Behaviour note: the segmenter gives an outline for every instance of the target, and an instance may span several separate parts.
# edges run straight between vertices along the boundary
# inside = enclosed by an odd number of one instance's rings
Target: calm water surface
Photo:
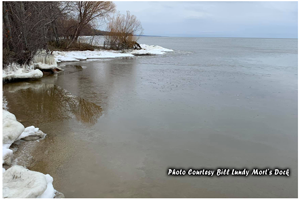
[[[21,143],[14,162],[26,166],[30,169],[50,174],[54,179],[54,187],[64,193],[66,197],[297,197],[297,100],[298,58],[297,39],[249,39],[227,38],[145,38],[141,39],[140,43],[160,45],[175,51],[164,55],[107,60],[92,60],[84,62],[70,63],[64,67],[64,72],[35,81],[5,84],[3,88],[8,109],[26,126],[35,125],[48,135],[45,140]],[[185,168],[277,168],[291,168],[291,177],[170,177],[166,175],[168,167]]]

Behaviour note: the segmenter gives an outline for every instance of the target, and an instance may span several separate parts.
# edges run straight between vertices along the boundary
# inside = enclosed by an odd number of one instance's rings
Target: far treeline
[[[90,44],[80,43],[78,38],[81,36],[105,35],[105,47],[116,50],[125,49],[140,48],[137,42],[138,37],[142,34],[143,29],[139,20],[128,12],[124,15],[118,13],[114,16],[116,11],[116,7],[114,3],[110,1],[103,1],[49,2],[41,2],[35,1],[27,2],[23,1],[21,2],[3,2],[3,65],[4,67],[11,63],[17,63],[21,65],[29,65],[36,52],[40,50],[46,50],[46,52],[50,52],[54,50],[93,50],[100,47],[93,46]],[[96,27],[106,22],[107,27],[106,31],[98,30]]]

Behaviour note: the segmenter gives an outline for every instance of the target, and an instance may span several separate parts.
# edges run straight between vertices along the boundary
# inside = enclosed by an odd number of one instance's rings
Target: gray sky
[[[164,2],[146,1],[142,2],[126,1],[113,1],[116,5],[116,9],[122,13],[126,13],[127,9],[141,21],[145,35],[172,36],[180,36],[221,37],[251,37],[274,38],[298,38],[298,2],[183,2]]]

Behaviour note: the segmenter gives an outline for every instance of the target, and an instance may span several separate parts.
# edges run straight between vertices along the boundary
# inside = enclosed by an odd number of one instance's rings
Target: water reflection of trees
[[[94,125],[102,114],[102,109],[101,107],[82,98],[73,96],[70,92],[58,86],[53,84],[31,83],[20,83],[18,84],[4,85],[4,94],[8,102],[8,106],[10,111],[14,113],[22,119],[25,120],[28,118],[34,119],[37,123],[44,122],[48,122],[60,120],[65,119],[75,118],[82,123],[90,125]]]
[[[81,98],[79,98],[78,101],[78,106],[75,106],[72,108],[71,109],[77,120],[83,123],[89,124],[93,124],[92,125],[96,123],[98,118],[102,115],[102,108],[93,103],[91,103]]]

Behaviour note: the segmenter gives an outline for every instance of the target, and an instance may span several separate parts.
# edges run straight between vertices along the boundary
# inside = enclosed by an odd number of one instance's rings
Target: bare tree
[[[40,49],[47,49],[47,43],[50,39],[59,38],[54,29],[57,18],[61,16],[60,2],[3,2],[3,49],[3,66],[11,62],[16,62],[20,64],[29,64],[36,51]]]
[[[106,37],[106,44],[110,46],[110,48],[115,49],[124,49],[137,48],[141,48],[137,42],[138,38],[142,34],[143,30],[141,23],[133,14],[132,16],[128,10],[125,16],[119,13],[114,17],[109,22],[107,30],[109,33]]]
[[[70,47],[73,42],[77,40],[81,32],[84,28],[85,26],[91,22],[96,19],[103,18],[101,19],[108,17],[111,13],[115,12],[115,5],[113,2],[109,1],[79,1],[77,2],[73,2],[73,11],[74,15],[78,17],[78,23],[75,29],[73,34],[72,39],[67,48]]]
[[[70,6],[71,2],[53,2],[54,5],[50,5],[50,14],[49,16],[52,20],[51,26],[49,28],[48,34],[52,41],[54,38],[56,42],[56,44],[58,44],[60,35],[59,36],[58,27],[58,21],[60,21],[62,19],[67,18],[71,11],[71,7]]]
[[[64,17],[66,18],[62,18],[57,21],[57,27],[58,35],[61,37],[63,37],[63,39],[70,40],[72,39],[72,35],[73,35],[76,29],[78,22],[78,21],[72,18]]]

